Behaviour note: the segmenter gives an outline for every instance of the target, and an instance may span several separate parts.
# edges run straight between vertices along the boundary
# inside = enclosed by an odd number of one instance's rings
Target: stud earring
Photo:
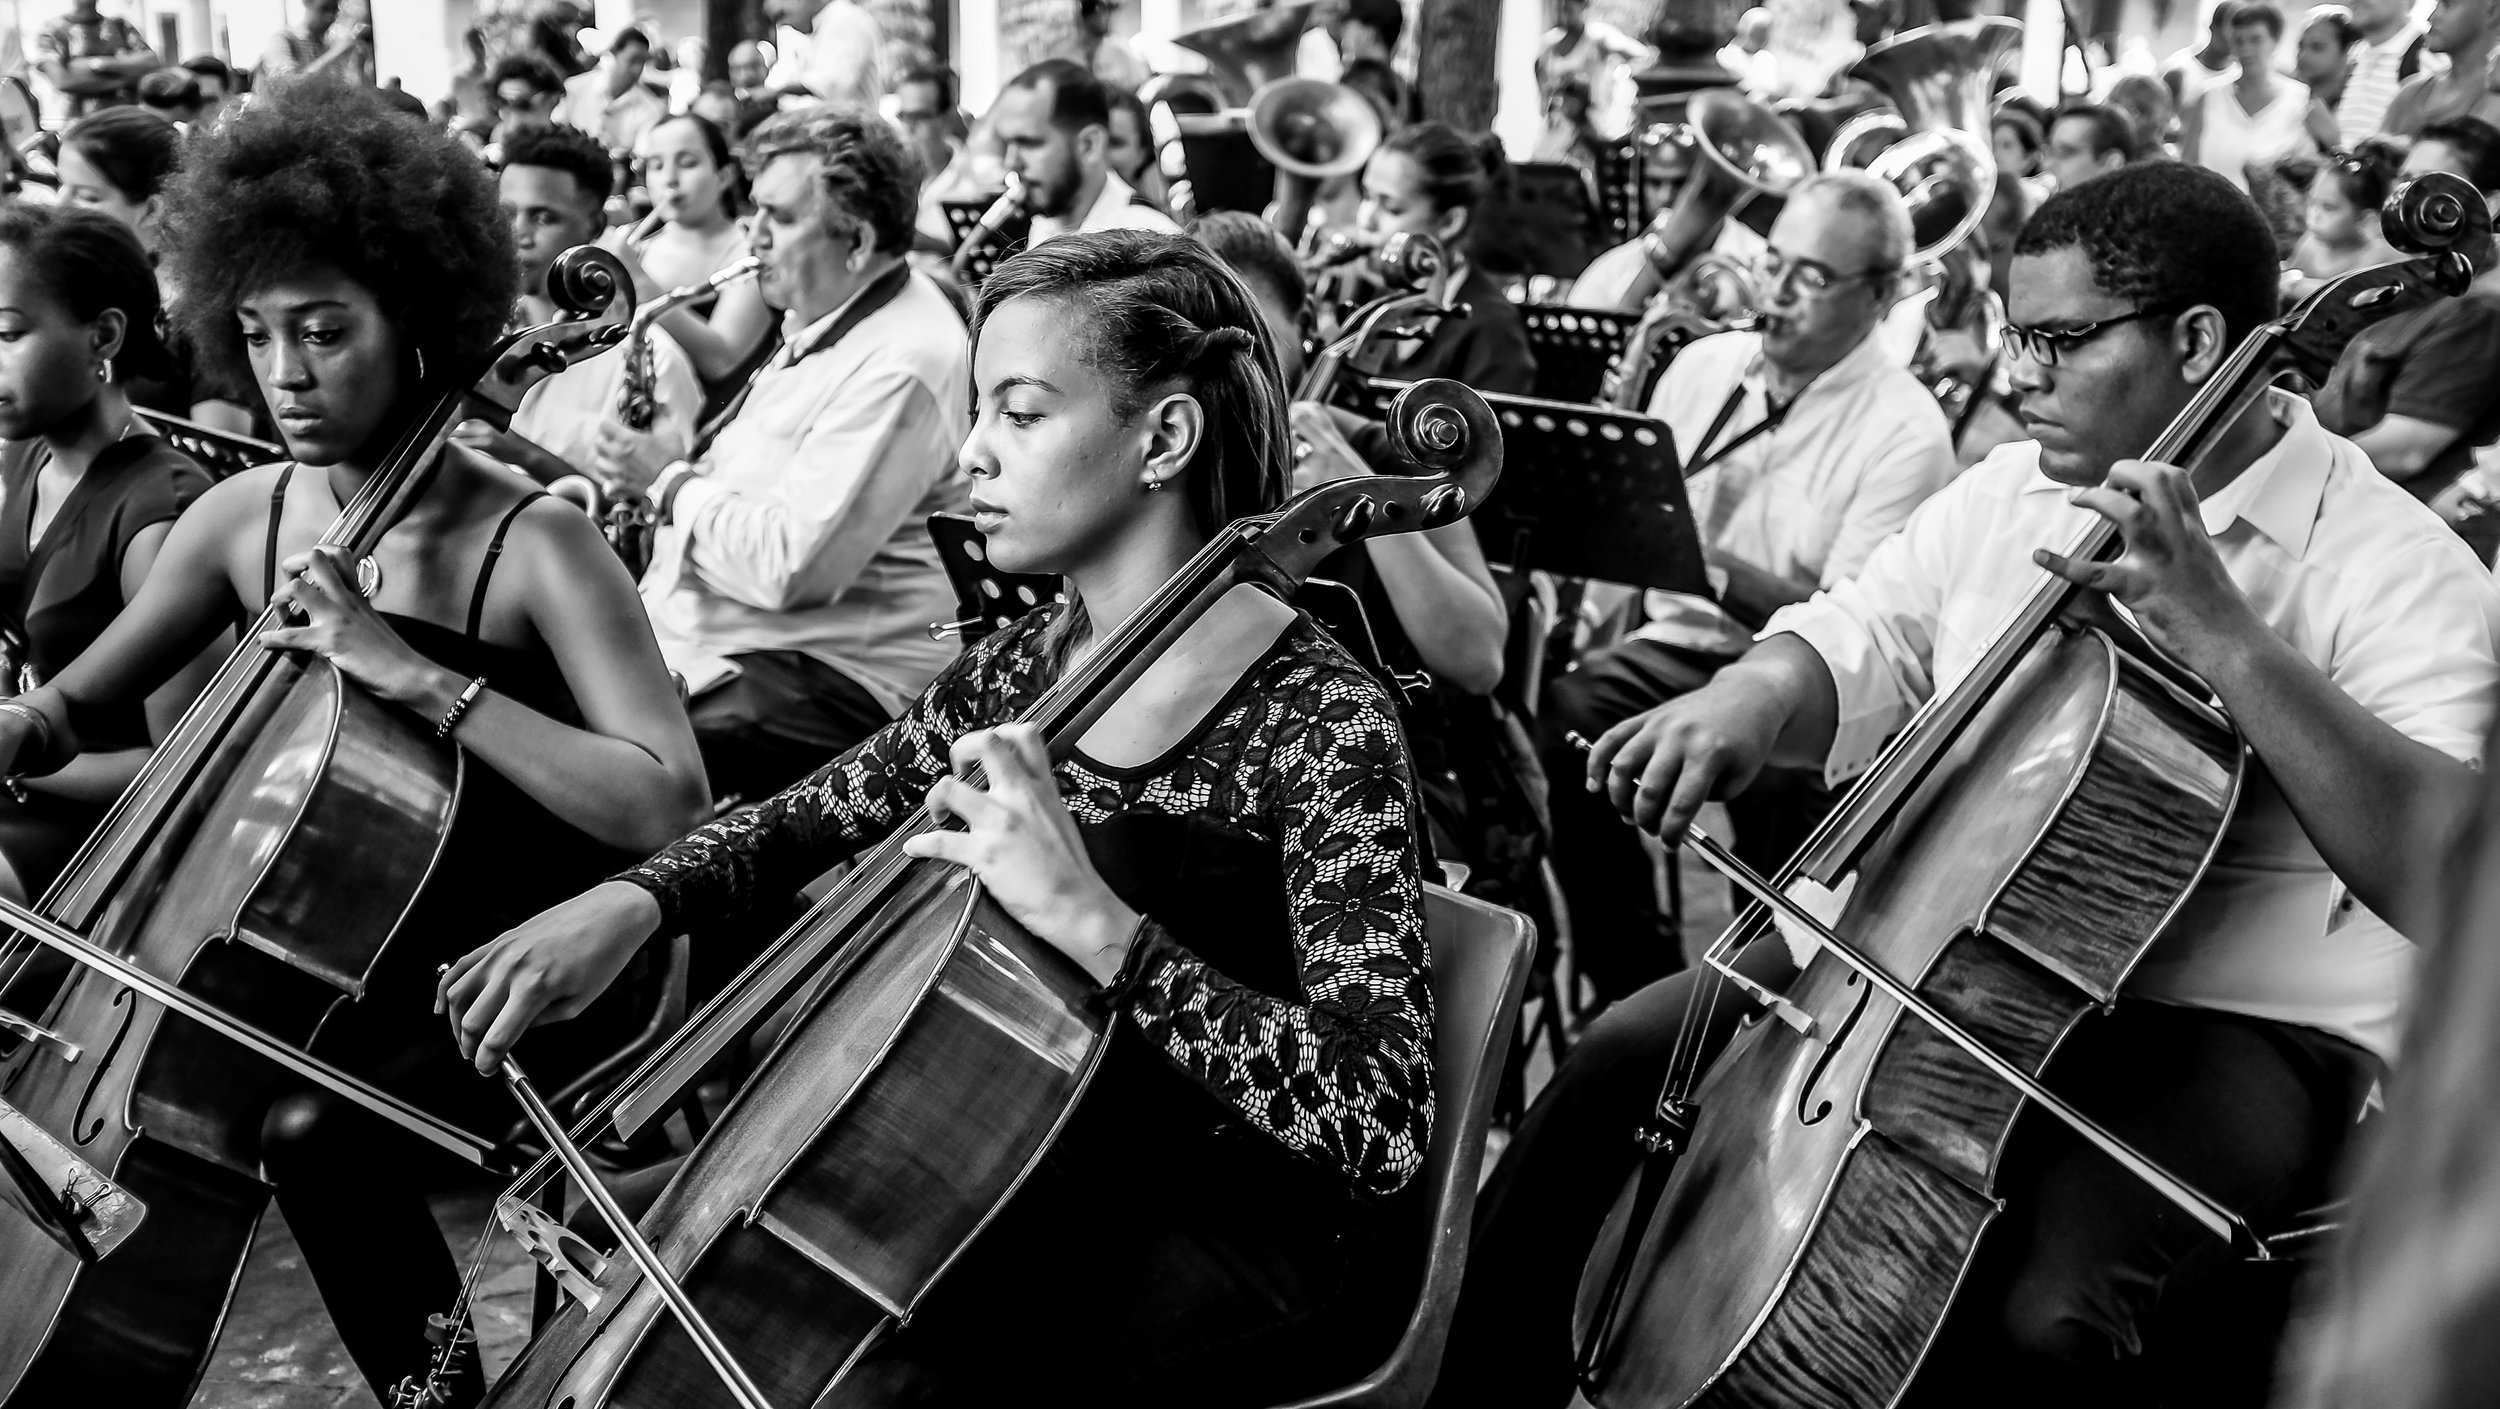
[[[1145,483],[1145,487],[1148,492],[1159,492],[1164,488],[1165,482],[1162,478],[1149,477]]]

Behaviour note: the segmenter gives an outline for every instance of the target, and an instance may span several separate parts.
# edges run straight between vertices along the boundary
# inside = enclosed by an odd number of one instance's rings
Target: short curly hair
[[[774,159],[792,153],[812,156],[817,162],[817,186],[825,194],[824,223],[830,233],[844,237],[864,224],[874,232],[879,253],[900,255],[911,247],[924,167],[919,155],[895,126],[872,109],[849,103],[827,103],[767,119],[748,139],[747,170],[755,180]]]
[[[2274,235],[2250,197],[2211,170],[2183,162],[2144,162],[2120,168],[2052,195],[2023,227],[2013,251],[2019,257],[2078,247],[2087,259],[2095,287],[2140,309],[2179,312],[2204,304],[2219,310],[2234,344],[2275,314],[2278,304],[2278,265]]]
[[[319,82],[277,85],[195,144],[171,192],[163,254],[173,286],[183,291],[175,310],[206,373],[220,384],[253,384],[236,313],[239,303],[271,284],[319,268],[332,268],[371,292],[399,335],[404,350],[418,354],[432,377],[472,375],[497,340],[520,288],[518,260],[493,177],[457,138],[401,117],[366,88]]]

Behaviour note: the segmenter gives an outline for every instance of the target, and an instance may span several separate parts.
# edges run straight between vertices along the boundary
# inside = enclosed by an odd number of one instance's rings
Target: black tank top
[[[443,1020],[429,1011],[436,967],[494,939],[499,933],[593,886],[641,858],[597,840],[559,817],[472,755],[466,759],[459,802],[441,858],[375,969],[355,1024],[326,1024],[318,1049],[411,1098],[427,1096],[449,1042]],[[575,697],[550,652],[491,644],[478,636],[489,586],[511,524],[541,493],[517,503],[499,522],[477,571],[464,631],[405,615],[382,613],[384,621],[415,651],[455,674],[486,677],[492,690],[574,728],[585,723]],[[265,597],[276,589],[279,521],[293,465],[281,471],[273,491],[265,554]]]

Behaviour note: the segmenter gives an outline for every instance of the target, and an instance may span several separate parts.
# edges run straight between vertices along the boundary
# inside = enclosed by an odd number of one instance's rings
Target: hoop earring
[[[425,362],[421,348],[416,348],[414,353],[416,368],[416,378],[420,384],[426,379]]]

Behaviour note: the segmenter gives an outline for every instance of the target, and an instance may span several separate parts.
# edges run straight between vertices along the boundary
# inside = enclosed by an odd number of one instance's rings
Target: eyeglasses
[[[2009,323],[2000,325],[1999,336],[2007,346],[2018,349],[2043,368],[2056,366],[2063,355],[2118,325],[2150,318],[2171,316],[2179,310],[2164,307],[2142,309],[2069,328],[2029,328]]]
[[[1852,274],[1843,274],[1827,265],[1808,258],[1784,259],[1776,253],[1766,251],[1752,262],[1751,271],[1758,290],[1767,297],[1790,291],[1805,299],[1820,298],[1846,283],[1890,277],[1896,270],[1882,267],[1871,268]]]

